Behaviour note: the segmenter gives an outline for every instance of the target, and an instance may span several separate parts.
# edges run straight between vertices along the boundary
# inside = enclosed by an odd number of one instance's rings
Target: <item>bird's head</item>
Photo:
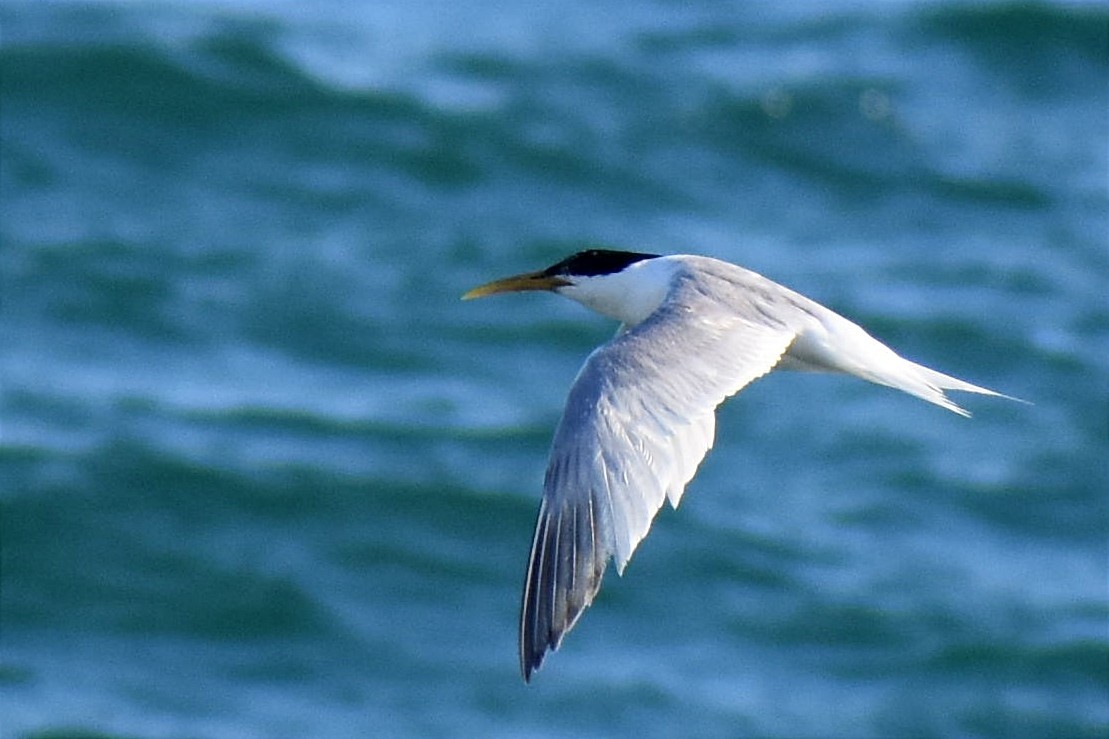
[[[531,291],[548,291],[562,294],[602,313],[627,322],[636,322],[646,316],[628,316],[628,303],[640,303],[644,292],[641,279],[629,279],[629,268],[660,255],[603,249],[589,249],[575,254],[543,270],[516,275],[491,282],[473,289],[463,295],[462,300],[468,300],[501,293]]]

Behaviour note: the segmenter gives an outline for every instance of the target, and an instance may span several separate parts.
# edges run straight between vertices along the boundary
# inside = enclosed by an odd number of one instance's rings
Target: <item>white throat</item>
[[[576,301],[601,314],[621,321],[628,328],[643,321],[659,307],[669,293],[677,265],[664,257],[641,260],[630,265],[620,272],[589,277],[574,277],[574,284],[558,288],[557,293]]]

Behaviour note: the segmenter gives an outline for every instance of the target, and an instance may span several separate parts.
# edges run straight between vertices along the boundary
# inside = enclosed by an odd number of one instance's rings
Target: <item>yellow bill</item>
[[[571,283],[560,277],[548,275],[541,271],[517,275],[493,281],[470,290],[462,296],[461,300],[469,300],[501,293],[529,291],[551,291]]]

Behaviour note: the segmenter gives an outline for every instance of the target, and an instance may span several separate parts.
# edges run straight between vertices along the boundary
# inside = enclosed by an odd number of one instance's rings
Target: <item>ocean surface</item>
[[[0,0],[0,738],[597,737],[1105,737],[1109,731],[1109,7],[1105,2],[466,2],[194,0],[147,2]],[[720,409],[717,442],[676,512],[665,507],[622,578],[611,569],[597,601],[527,687],[519,675],[515,623],[550,438],[578,366],[616,327],[572,302],[539,293],[460,303],[461,293],[486,280],[549,265],[587,244],[720,257],[759,271],[849,316],[910,358],[1032,403],[962,395],[972,420],[856,379],[782,373],[760,380]]]

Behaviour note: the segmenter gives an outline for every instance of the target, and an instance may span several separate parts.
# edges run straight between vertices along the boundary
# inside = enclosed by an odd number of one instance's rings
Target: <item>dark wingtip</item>
[[[525,684],[530,684],[533,673],[541,666],[544,655],[530,655],[521,663],[522,676]]]
[[[521,623],[521,644],[520,661],[521,673],[525,684],[530,684],[533,675],[542,665],[547,653],[553,648],[545,642],[537,643],[535,636],[534,629],[528,627],[527,622],[530,620],[526,604]]]
[[[592,507],[589,503],[565,504],[556,512],[551,512],[545,499],[539,510],[524,588],[520,626],[520,649],[521,671],[525,683],[530,683],[532,675],[542,664],[547,654],[558,649],[565,635],[573,628],[581,614],[591,603],[601,583],[607,562],[607,552],[601,545],[601,534],[592,515]]]

